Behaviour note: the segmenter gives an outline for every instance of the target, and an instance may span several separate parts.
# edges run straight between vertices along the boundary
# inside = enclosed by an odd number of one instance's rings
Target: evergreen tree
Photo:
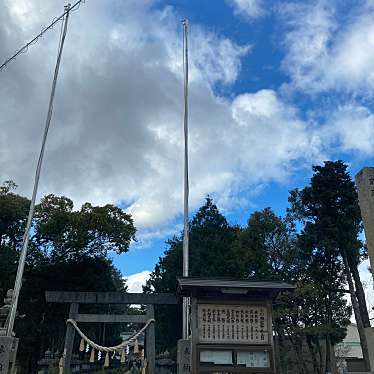
[[[241,249],[234,246],[239,228],[230,226],[226,219],[219,211],[209,196],[204,205],[197,211],[190,224],[189,230],[190,276],[209,277],[241,277],[244,273],[244,266],[243,257],[238,253]],[[145,288],[146,292],[176,292],[177,278],[182,276],[182,261],[183,233],[167,242],[168,247],[156,266],[149,279]],[[176,343],[182,329],[181,324],[181,308],[161,307],[156,307],[156,318],[157,322],[156,337],[158,349],[163,350],[167,348],[172,350],[176,348]]]
[[[291,212],[296,217],[305,225],[299,237],[300,246],[303,250],[304,256],[308,260],[306,270],[313,281],[322,285],[325,293],[325,300],[327,307],[327,317],[326,324],[334,326],[333,306],[334,299],[343,297],[344,291],[350,294],[360,335],[361,343],[365,360],[368,365],[368,353],[364,327],[368,322],[368,315],[365,298],[357,267],[365,254],[363,246],[358,237],[361,231],[361,219],[357,195],[354,184],[347,171],[347,165],[340,161],[326,161],[323,166],[314,166],[310,185],[301,190],[292,191],[290,195],[290,201],[292,205]],[[334,341],[331,331],[326,336],[332,359],[332,353]],[[348,291],[344,290],[347,283],[349,287]],[[328,362],[331,357],[327,357]]]
[[[288,217],[284,218],[277,216],[269,207],[263,210],[255,212],[249,217],[246,227],[238,232],[238,239],[235,245],[241,249],[238,252],[242,257],[243,276],[248,279],[261,280],[283,280],[287,279],[291,282],[293,275],[293,270],[298,262],[297,253],[297,249],[295,245],[296,232],[294,224]]]

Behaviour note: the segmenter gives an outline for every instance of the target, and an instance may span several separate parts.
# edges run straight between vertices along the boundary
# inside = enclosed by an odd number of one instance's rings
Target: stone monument
[[[0,374],[7,374],[12,373],[15,366],[15,362],[18,344],[18,339],[11,337],[6,336],[6,323],[11,307],[12,298],[13,294],[13,290],[8,290],[6,297],[4,300],[4,305],[0,309]]]
[[[356,183],[358,192],[359,202],[362,217],[364,225],[366,239],[367,243],[368,253],[370,261],[371,269],[374,270],[374,167],[364,167],[356,176]]]
[[[365,234],[372,275],[374,270],[374,167],[365,167],[355,176],[361,213],[364,225]],[[368,344],[370,364],[373,371],[374,367],[374,328],[369,327],[364,330],[365,332]]]

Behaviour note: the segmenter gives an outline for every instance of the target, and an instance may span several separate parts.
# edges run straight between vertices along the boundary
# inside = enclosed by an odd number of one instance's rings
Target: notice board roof
[[[270,281],[252,281],[240,279],[210,278],[203,278],[186,277],[178,279],[178,294],[182,296],[188,296],[192,294],[200,293],[205,291],[216,292],[227,294],[239,294],[243,295],[248,294],[260,294],[274,296],[282,291],[291,291],[295,289],[295,286],[284,282]]]

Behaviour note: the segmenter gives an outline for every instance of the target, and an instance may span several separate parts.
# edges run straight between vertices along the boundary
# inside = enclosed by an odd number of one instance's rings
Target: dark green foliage
[[[13,287],[17,269],[18,256],[16,251],[22,241],[23,233],[26,221],[30,201],[12,192],[17,187],[13,182],[9,181],[3,184],[0,188],[0,298],[3,299],[7,290],[8,289]]]
[[[352,274],[355,281],[357,290],[362,289],[357,267],[365,255],[364,247],[358,237],[361,231],[361,218],[357,195],[353,181],[347,171],[347,165],[341,161],[326,161],[323,166],[314,166],[310,185],[301,190],[295,190],[290,193],[291,215],[303,224],[303,228],[298,238],[298,243],[304,262],[304,267],[300,272],[304,286],[300,289],[313,290],[314,294],[309,292],[305,293],[306,297],[318,300],[318,310],[323,312],[318,316],[308,316],[306,327],[303,334],[308,336],[315,345],[318,337],[323,336],[333,345],[342,340],[345,333],[345,328],[349,323],[351,308],[347,306],[344,297],[347,292],[347,278]],[[352,297],[358,297],[362,315],[367,315],[366,305],[364,293],[360,295],[357,291]],[[347,264],[342,260],[347,257]],[[357,313],[355,318],[362,318]],[[330,369],[328,361],[327,366]]]
[[[45,290],[84,291],[126,291],[121,275],[107,256],[109,249],[121,253],[126,252],[135,235],[135,230],[131,216],[113,205],[107,205],[103,207],[93,206],[86,202],[79,211],[73,210],[73,203],[69,198],[48,195],[37,205],[31,231],[29,249],[20,298],[19,309],[20,318],[16,319],[15,330],[20,339],[19,358],[23,365],[23,371],[29,373],[35,370],[36,360],[42,357],[45,350],[49,349],[62,351],[63,341],[65,333],[68,305],[45,304]],[[13,287],[18,264],[18,259],[30,202],[26,199],[12,192],[16,187],[13,182],[6,182],[0,189],[0,296],[4,297],[6,290]],[[121,326],[106,326],[106,343],[118,343],[119,333]],[[93,339],[103,342],[102,326],[83,326]],[[92,311],[108,312],[108,307],[113,311],[116,307],[106,306],[85,308]]]
[[[131,216],[119,208],[109,204],[102,207],[97,206],[93,206],[89,203],[85,203],[78,212],[73,210],[73,202],[69,199],[65,197],[59,197],[52,195],[46,195],[37,207],[35,217],[35,232],[34,240],[36,245],[40,248],[44,249],[54,261],[70,258],[76,258],[95,255],[111,250],[115,251],[119,254],[127,251],[131,240],[133,240],[135,235],[135,230]]]
[[[7,246],[15,249],[21,243],[23,235],[29,207],[29,200],[12,192],[17,187],[13,182],[9,181],[4,183],[3,186],[0,186],[0,246]]]
[[[190,265],[190,276],[214,277],[215,276],[238,277],[240,269],[244,269],[241,259],[237,254],[237,249],[234,244],[237,237],[238,228],[230,226],[225,218],[218,210],[211,198],[207,198],[205,203],[198,211],[191,221],[189,233]],[[176,292],[176,279],[182,276],[182,250],[183,238],[182,233],[179,237],[175,237],[167,242],[168,248],[156,266],[145,288],[147,292],[153,291],[158,292]],[[174,350],[181,331],[181,308],[157,307],[156,312],[157,323],[156,330],[157,349],[161,351],[165,349]]]
[[[293,270],[300,260],[298,256],[298,249],[295,244],[295,227],[290,219],[276,216],[270,208],[265,209],[251,214],[246,227],[238,232],[238,238],[236,245],[241,249],[239,252],[242,257],[242,262],[244,266],[242,277],[258,280],[293,280]]]
[[[235,253],[236,249],[234,245],[237,237],[238,228],[230,226],[223,215],[219,212],[216,206],[209,197],[204,204],[198,211],[190,223],[189,238],[190,264],[190,276],[225,276],[229,277],[237,276],[243,264]],[[176,289],[176,278],[182,276],[182,253],[183,237],[181,233],[180,237],[175,237],[167,242],[168,248],[156,267],[149,280],[147,286],[157,292],[174,292]]]
[[[322,166],[313,166],[314,173],[310,186],[306,187],[302,190],[295,190],[290,193],[290,201],[292,205],[292,211],[305,225],[303,234],[305,243],[313,251],[317,245],[318,249],[313,255],[320,256],[330,256],[339,262],[339,251],[345,249],[355,261],[357,266],[362,257],[366,255],[364,247],[358,238],[358,236],[362,229],[361,217],[355,185],[347,171],[347,165],[340,161],[333,162],[329,161]]]

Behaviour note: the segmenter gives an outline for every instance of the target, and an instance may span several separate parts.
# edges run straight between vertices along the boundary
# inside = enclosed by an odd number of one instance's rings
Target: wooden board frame
[[[269,344],[261,345],[227,344],[212,344],[200,343],[198,338],[199,334],[198,327],[198,304],[245,305],[259,305],[259,303],[263,304],[267,309],[268,328],[269,334],[273,330],[272,325],[272,301],[266,298],[258,298],[255,300],[250,300],[238,297],[227,300],[222,297],[196,296],[191,298],[191,325],[192,347],[192,373],[201,374],[218,372],[245,373],[260,373],[273,374],[275,373],[274,350],[274,342],[271,338]],[[265,350],[263,349],[269,350],[271,367],[269,368],[257,368],[227,367],[213,367],[209,368],[204,366],[200,366],[199,353],[202,348],[234,350]]]
[[[258,374],[263,373],[265,374],[274,373],[274,354],[271,348],[271,345],[255,346],[251,346],[235,345],[228,344],[226,345],[219,345],[215,346],[211,344],[199,344],[196,346],[197,354],[196,352],[198,358],[200,355],[200,351],[205,349],[216,350],[249,351],[247,350],[256,351],[268,351],[269,353],[270,367],[268,368],[245,367],[221,366],[211,367],[201,366],[198,359],[197,368],[197,373],[201,374],[218,372],[222,371],[225,372],[246,373],[254,373]]]

